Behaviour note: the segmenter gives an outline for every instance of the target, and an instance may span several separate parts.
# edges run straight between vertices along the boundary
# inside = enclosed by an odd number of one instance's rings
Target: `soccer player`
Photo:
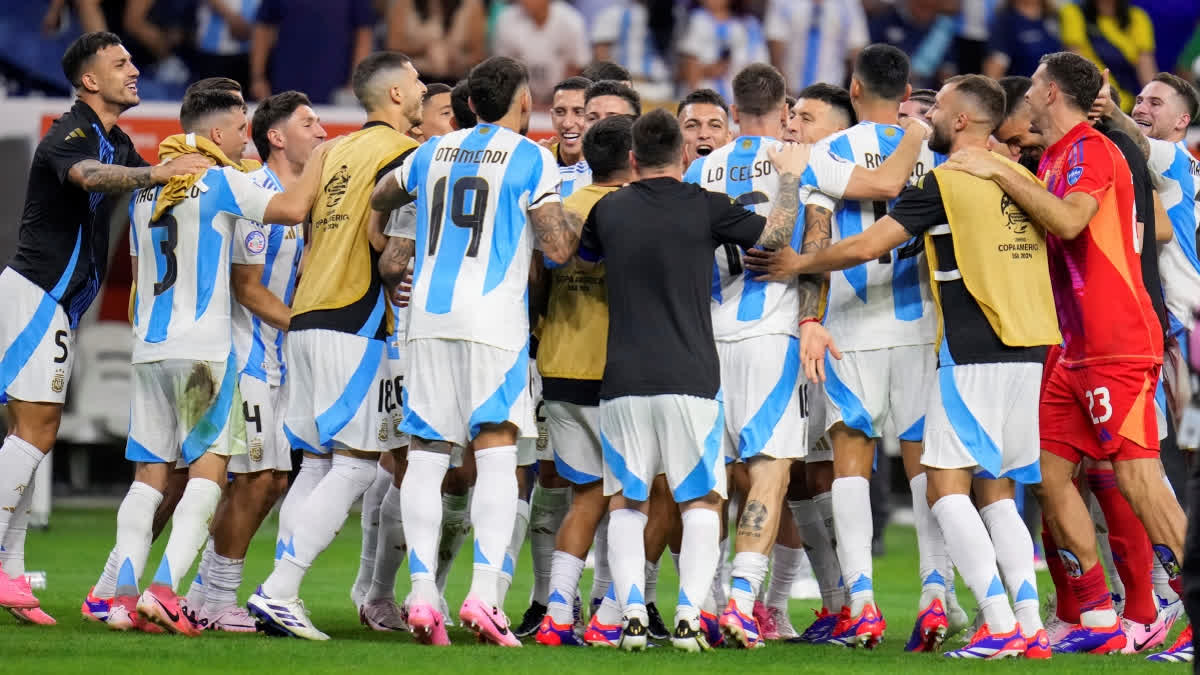
[[[456,129],[468,129],[474,127],[478,122],[477,118],[469,103],[468,81],[465,79],[458,82],[451,91],[451,105]]]
[[[237,592],[242,582],[245,553],[264,518],[287,487],[292,464],[291,447],[283,433],[285,361],[283,343],[290,320],[290,309],[304,244],[303,228],[297,225],[261,224],[244,219],[238,221],[233,240],[231,289],[237,302],[233,311],[234,350],[238,360],[238,387],[243,401],[242,412],[245,419],[247,452],[230,458],[229,469],[234,476],[217,507],[210,538],[183,610],[192,612],[194,622],[207,629],[240,632],[255,632],[255,620],[237,602]],[[314,148],[327,137],[306,95],[291,91],[271,96],[258,104],[251,125],[252,139],[265,165],[247,175],[259,187],[279,191],[295,186]]]
[[[117,200],[110,196],[166,182],[172,177],[205,171],[211,161],[193,154],[151,168],[138,154],[132,142],[116,123],[122,113],[140,102],[137,87],[139,72],[119,38],[110,32],[85,33],[71,44],[62,57],[62,70],[75,89],[76,103],[56,121],[36,147],[28,181],[16,252],[0,275],[6,308],[0,324],[0,401],[6,398],[10,419],[9,434],[0,447],[0,546],[7,554],[0,558],[0,607],[8,608],[22,620],[45,625],[55,622],[39,606],[24,575],[24,543],[32,501],[35,470],[55,443],[74,355],[74,331],[104,281],[108,257],[109,221]],[[98,605],[98,619],[108,610]]]
[[[729,108],[723,97],[712,89],[699,89],[689,94],[679,102],[676,114],[684,136],[684,172],[697,158],[705,156],[729,141],[731,132],[729,128]]]
[[[573,614],[586,555],[609,503],[602,490],[603,463],[599,427],[599,391],[605,360],[608,321],[604,266],[575,258],[551,272],[548,304],[541,332],[538,367],[542,378],[548,429],[558,474],[570,482],[574,494],[570,508],[558,531],[552,564],[549,601],[535,640],[549,646],[585,644],[575,633]],[[583,138],[584,155],[593,170],[593,183],[564,200],[564,208],[583,221],[598,200],[634,179],[630,162],[632,116],[614,116],[593,124]],[[594,613],[583,640],[615,644],[621,629],[619,615],[604,625]]]
[[[899,109],[899,118],[904,119],[905,117],[912,116],[918,117],[929,123],[930,119],[928,113],[934,102],[937,91],[927,89],[919,89],[911,92],[909,98],[902,102]]]
[[[1174,589],[1179,592],[1185,516],[1163,480],[1158,454],[1158,428],[1152,396],[1162,362],[1162,334],[1141,277],[1138,248],[1141,239],[1134,219],[1134,194],[1128,166],[1120,151],[1087,123],[1087,114],[1103,82],[1100,72],[1084,58],[1065,52],[1043,56],[1027,95],[1033,122],[1049,144],[1042,158],[1039,174],[1050,190],[1026,189],[1009,168],[983,152],[962,152],[951,165],[983,178],[994,179],[1032,219],[1046,227],[1059,322],[1066,341],[1061,352],[1048,358],[1040,409],[1042,481],[1038,493],[1081,612],[1079,626],[1054,646],[1059,651],[1104,653],[1126,647],[1127,639],[1115,611],[1096,552],[1095,535],[1083,501],[1071,481],[1082,458],[1113,461],[1117,484],[1142,522]],[[1101,259],[1105,264],[1082,264]]]
[[[627,87],[633,87],[633,79],[631,73],[624,67],[612,61],[602,60],[597,60],[586,66],[580,74],[580,76],[592,82],[607,80],[615,81]]]
[[[641,100],[637,92],[627,85],[611,80],[604,80],[592,83],[585,92],[585,107],[586,121],[589,126],[599,120],[614,115],[631,115],[636,117],[641,115]]]
[[[913,237],[924,236],[941,319],[937,379],[930,396],[922,461],[926,468],[931,502],[951,558],[977,598],[984,622],[966,647],[947,653],[949,657],[984,659],[1012,657],[1050,658],[1050,643],[1040,619],[1033,559],[1033,543],[1014,503],[1014,482],[1035,483],[1039,480],[1036,428],[1038,392],[1046,347],[1061,341],[1055,314],[1043,231],[994,183],[958,172],[936,169],[905,190],[889,214],[862,232],[806,257],[805,272],[846,269],[876,258]],[[1004,92],[997,83],[981,75],[952,77],[939,92],[930,111],[934,131],[928,146],[943,155],[965,148],[985,148],[992,130],[1004,119]],[[1031,173],[1009,163],[1031,186],[1040,187]],[[1015,604],[1009,605],[1005,585]]]
[[[231,252],[240,217],[257,222],[297,224],[305,218],[316,194],[322,158],[318,154],[290,192],[261,188],[242,172],[240,164],[248,130],[244,102],[226,91],[205,90],[184,99],[179,118],[185,134],[165,138],[159,149],[160,158],[199,152],[218,165],[199,177],[177,177],[161,188],[136,191],[130,204],[131,254],[139,291],[135,297],[133,399],[126,458],[135,462],[135,478],[118,512],[116,549],[121,568],[114,587],[106,589],[103,577],[93,593],[99,598],[116,597],[106,621],[111,629],[124,630],[134,627],[133,612],[173,633],[196,636],[200,630],[180,608],[176,592],[208,534],[208,527],[220,497],[230,456],[246,452],[245,422],[237,386],[238,370],[232,340]],[[150,548],[152,520],[170,471],[180,456],[188,465],[189,481],[172,517],[173,525],[161,562],[149,587],[137,598],[138,585]]]
[[[526,67],[507,57],[493,57],[476,66],[468,77],[471,104],[482,123],[472,129],[455,132],[423,146],[376,186],[372,208],[387,212],[416,197],[418,218],[416,245],[397,238],[381,262],[387,283],[398,283],[411,257],[416,260],[409,326],[409,370],[406,382],[402,430],[412,436],[407,469],[401,489],[404,531],[409,544],[412,590],[407,603],[409,624],[420,642],[448,645],[435,582],[437,538],[442,518],[441,486],[453,446],[473,448],[478,477],[470,512],[475,531],[475,568],[470,590],[458,616],[484,640],[505,646],[519,646],[502,609],[502,582],[510,579],[514,562],[505,555],[517,514],[516,439],[535,436],[532,402],[528,388],[528,271],[535,241],[546,257],[562,265],[572,256],[578,241],[578,230],[567,221],[558,192],[558,170],[551,152],[524,138],[532,106]]]
[[[367,124],[338,143],[327,160],[321,179],[322,188],[311,215],[311,242],[294,299],[286,350],[289,379],[284,431],[293,447],[316,453],[333,453],[332,466],[299,508],[290,548],[277,563],[273,572],[248,600],[248,608],[267,630],[313,640],[329,639],[313,625],[298,596],[305,573],[342,526],[352,506],[376,478],[379,453],[401,448],[402,440],[394,422],[401,406],[386,354],[387,300],[376,262],[386,243],[382,219],[368,207],[371,188],[417,146],[404,132],[422,120],[422,100],[425,88],[407,55],[379,51],[357,65],[353,78],[354,94],[367,113]]]
[[[586,129],[587,121],[585,110],[585,93],[592,84],[591,80],[578,76],[564,79],[556,85],[550,110],[550,116],[557,140],[550,148],[558,163],[562,180],[560,191],[564,198],[591,182],[590,173],[582,151],[583,135]]]
[[[750,485],[737,530],[730,599],[718,621],[727,638],[747,649],[761,645],[763,631],[753,614],[755,601],[766,577],[769,551],[775,540],[792,460],[805,454],[806,446],[793,440],[806,434],[806,419],[801,411],[798,329],[799,300],[795,281],[766,283],[749,278],[742,265],[740,248],[730,243],[716,252],[712,310],[712,325],[719,355],[725,416],[725,440],[748,469]],[[768,152],[779,146],[786,118],[786,85],[780,72],[767,64],[751,64],[733,77],[733,117],[741,135],[692,164],[683,180],[728,196],[733,202],[761,215],[768,214],[778,195],[779,178],[770,163]]]
[[[611,496],[609,542],[615,592],[623,610],[623,629],[617,644],[625,650],[642,650],[647,645],[643,540],[649,483],[664,471],[683,520],[680,591],[671,643],[690,652],[709,649],[696,603],[706,597],[718,564],[719,514],[725,491],[725,473],[721,464],[724,427],[719,368],[708,298],[713,284],[713,248],[726,244],[775,247],[791,238],[798,211],[798,175],[808,160],[808,146],[792,146],[770,155],[774,170],[780,172],[778,198],[768,219],[731,202],[728,197],[681,182],[682,135],[676,119],[661,109],[641,118],[633,125],[633,162],[639,180],[598,202],[586,220],[584,258],[604,258],[610,314],[607,360],[600,395],[601,438],[605,449],[604,493]],[[643,329],[650,321],[666,328],[650,338]],[[639,228],[628,228],[628,222],[643,223]],[[781,92],[778,113],[783,114]]]
[[[912,650],[933,649],[947,631],[945,609],[949,564],[930,533],[937,527],[925,499],[925,479],[919,462],[926,393],[933,377],[936,328],[928,288],[922,281],[921,242],[915,241],[877,260],[831,275],[824,324],[819,318],[821,279],[809,277],[801,281],[801,357],[810,380],[825,380],[826,424],[833,445],[835,478],[831,489],[838,555],[851,599],[831,639],[837,644],[876,645],[885,625],[873,598],[869,480],[883,423],[890,415],[897,429],[912,492],[920,557],[921,613],[908,646]],[[909,134],[904,130],[927,125],[917,117],[899,120],[898,107],[908,92],[909,58],[896,47],[876,43],[859,52],[849,93],[860,123],[821,142],[805,175],[805,184],[815,188],[808,198],[805,247],[811,250],[827,246],[832,240],[855,234],[886,213],[888,203],[908,181],[932,169],[941,160],[922,143],[923,133]],[[826,358],[826,346],[836,340],[839,349]],[[785,247],[776,258],[782,261],[795,255]],[[750,251],[746,260],[761,260],[765,253]]]
[[[439,130],[450,128],[453,112],[451,100],[452,87],[442,83],[432,83],[427,86],[422,105],[422,120],[421,124],[410,129],[407,134],[419,143],[438,135]]]

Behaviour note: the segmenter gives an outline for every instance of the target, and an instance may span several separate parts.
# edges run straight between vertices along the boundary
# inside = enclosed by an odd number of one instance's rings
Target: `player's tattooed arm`
[[[384,213],[388,213],[413,201],[415,197],[402,187],[395,172],[390,172],[377,182],[371,196],[371,208]]]
[[[88,192],[109,193],[120,193],[166,183],[172,176],[198,174],[208,169],[213,164],[210,160],[198,154],[187,154],[175,158],[165,163],[151,167],[127,167],[119,165],[106,164],[94,159],[88,159],[75,163],[68,172],[68,179]]]
[[[800,253],[810,253],[832,246],[832,211],[819,205],[811,204],[806,206],[805,217],[806,225],[805,236]],[[824,294],[824,275],[818,274],[799,275],[798,282],[800,301],[800,319],[818,318],[821,299]]]
[[[583,222],[579,216],[564,209],[561,202],[551,202],[530,210],[528,214],[536,239],[536,248],[542,251],[545,257],[559,264],[565,264],[575,253],[578,248]]]
[[[398,287],[405,278],[409,262],[415,253],[415,240],[395,236],[389,237],[379,262],[379,269],[382,281],[390,288]]]
[[[773,204],[772,210],[768,216],[766,226],[759,238],[758,245],[766,249],[774,249],[786,246],[791,239],[799,212],[800,205],[799,198],[799,175],[791,173],[785,173],[780,176],[778,192]]]

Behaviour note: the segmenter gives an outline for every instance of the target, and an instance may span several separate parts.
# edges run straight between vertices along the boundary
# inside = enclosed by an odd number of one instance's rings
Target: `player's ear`
[[[905,93],[903,98],[901,102],[906,101],[910,98],[912,92],[912,88],[911,84],[906,84]]]
[[[267,137],[269,142],[272,147],[276,147],[282,149],[285,147],[285,135],[277,128],[270,128],[267,133]]]
[[[81,88],[87,92],[94,93],[99,91],[99,87],[95,74],[89,71],[84,73],[81,77]]]
[[[730,114],[733,124],[740,124],[740,111],[738,105],[734,103],[730,105]]]

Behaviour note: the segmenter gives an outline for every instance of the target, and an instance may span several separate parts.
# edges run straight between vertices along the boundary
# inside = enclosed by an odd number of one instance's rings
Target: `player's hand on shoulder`
[[[213,165],[212,160],[198,153],[189,153],[174,158],[151,169],[151,176],[154,183],[159,184],[164,184],[171,178],[176,176],[201,174]]]
[[[990,151],[982,147],[971,147],[962,149],[954,153],[940,168],[965,172],[983,179],[993,179],[1004,166],[1000,158]]]
[[[826,381],[825,368],[826,351],[839,361],[842,357],[842,353],[838,349],[831,335],[824,325],[816,321],[805,321],[800,324],[801,360],[804,367],[806,376],[811,382],[822,383]]]
[[[796,175],[800,175],[807,167],[812,145],[801,143],[781,143],[772,148],[768,148],[768,158],[780,173],[788,173]]]
[[[787,281],[804,272],[803,267],[803,257],[790,246],[786,246],[777,250],[749,249],[743,253],[743,263],[746,269],[754,273],[757,281]]]

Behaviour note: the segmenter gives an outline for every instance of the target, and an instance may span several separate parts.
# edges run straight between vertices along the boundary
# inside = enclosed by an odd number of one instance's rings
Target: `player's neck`
[[[617,173],[602,180],[593,180],[593,185],[600,187],[621,187],[638,179],[634,172],[631,170]]]
[[[1186,135],[1186,131],[1181,132],[1175,132],[1161,137],[1151,136],[1147,136],[1150,138],[1167,142],[1173,144],[1179,143],[1185,139]]]
[[[405,135],[413,126],[400,109],[394,110],[388,109],[369,112],[367,118],[367,122],[382,122],[395,129]]]
[[[952,139],[950,150],[947,154],[952,155],[957,151],[969,148],[982,148],[987,149],[988,139],[986,135],[982,136],[968,133],[960,133]]]
[[[739,135],[744,137],[749,136],[766,137],[779,139],[783,134],[783,129],[778,123],[774,124],[770,123],[763,119],[756,119],[743,116],[739,128]]]
[[[1042,130],[1048,146],[1058,142],[1080,123],[1087,121],[1084,113],[1064,107],[1050,110],[1048,128]]]
[[[683,172],[681,167],[677,166],[663,166],[665,167],[645,168],[639,168],[637,172],[637,180],[646,180],[658,178],[672,178],[679,181],[682,181]]]
[[[864,98],[858,100],[854,106],[859,120],[881,124],[896,125],[899,121],[899,102]]]
[[[489,124],[505,128],[519,134],[523,134],[523,127],[522,112],[519,106],[512,106],[503,117]]]
[[[266,163],[266,166],[276,175],[282,187],[286,190],[291,188],[302,172],[303,166],[294,164],[280,153],[273,153]]]
[[[104,129],[107,134],[117,122],[120,115],[126,108],[121,106],[117,106],[107,103],[98,95],[85,92],[78,95],[78,99],[87,105],[98,117]]]
[[[557,148],[558,157],[556,158],[563,166],[571,166],[583,160],[582,150],[577,153],[570,153],[564,152],[561,140]]]

